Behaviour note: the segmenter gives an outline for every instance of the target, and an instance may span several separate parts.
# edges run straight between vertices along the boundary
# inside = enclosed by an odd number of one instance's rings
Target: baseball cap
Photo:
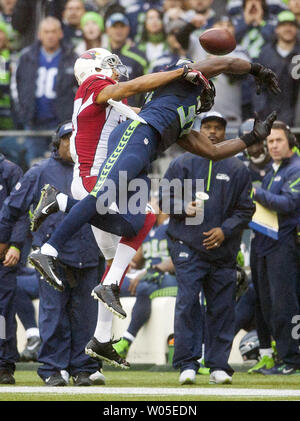
[[[202,117],[201,118],[201,126],[205,121],[216,120],[220,120],[222,124],[223,124],[225,128],[227,124],[227,122],[225,118],[221,113],[214,111],[209,111],[205,113],[204,113]]]
[[[63,124],[60,128],[57,135],[58,135],[58,138],[60,138],[72,132],[72,122],[68,122],[64,124]]]
[[[81,29],[87,22],[92,21],[93,21],[98,24],[99,27],[102,32],[104,29],[104,21],[102,17],[102,16],[95,12],[91,11],[90,12],[86,12],[82,17],[80,23]]]
[[[122,23],[127,26],[130,26],[129,20],[127,18],[124,14],[120,13],[113,13],[113,14],[109,16],[106,22],[106,28],[113,26],[116,23]]]
[[[286,10],[281,12],[277,15],[277,26],[281,24],[289,22],[290,23],[294,23],[297,27],[298,25],[298,23],[295,14],[290,11]]]

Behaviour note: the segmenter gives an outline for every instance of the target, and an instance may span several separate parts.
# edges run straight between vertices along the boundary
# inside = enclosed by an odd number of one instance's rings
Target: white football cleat
[[[194,384],[196,379],[196,373],[195,371],[191,369],[186,369],[188,370],[185,370],[181,373],[179,378],[179,382],[181,385]]]
[[[215,370],[217,371],[213,371],[210,375],[210,379],[209,384],[231,384],[232,382],[232,377],[228,375],[225,371],[221,370]]]

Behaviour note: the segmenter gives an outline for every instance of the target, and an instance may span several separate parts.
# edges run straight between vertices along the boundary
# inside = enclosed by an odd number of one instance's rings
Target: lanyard
[[[274,173],[271,179],[267,188],[268,191],[271,187],[275,177],[280,168],[281,164],[280,164],[276,171]]]

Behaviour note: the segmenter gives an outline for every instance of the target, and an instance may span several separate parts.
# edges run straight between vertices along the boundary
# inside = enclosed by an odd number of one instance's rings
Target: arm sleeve
[[[23,241],[25,229],[27,231],[29,226],[25,227],[28,223],[28,211],[33,200],[33,193],[37,180],[33,171],[29,170],[19,181],[5,201],[1,210],[0,219],[0,242],[15,242],[19,243]]]
[[[300,204],[300,172],[298,172],[295,174],[287,181],[283,184],[280,194],[276,194],[264,189],[259,186],[256,190],[255,199],[262,205],[276,212],[284,214],[288,214],[295,211],[295,210]]]
[[[240,232],[247,227],[249,222],[250,222],[255,211],[255,206],[252,199],[252,186],[251,177],[249,172],[245,167],[242,170],[238,172],[236,176],[237,184],[235,188],[237,200],[232,213],[231,217],[227,218],[223,223],[221,227],[226,238],[227,238]]]

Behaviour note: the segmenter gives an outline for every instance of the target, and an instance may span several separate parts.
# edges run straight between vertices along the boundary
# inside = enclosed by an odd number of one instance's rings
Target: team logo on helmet
[[[94,50],[89,50],[87,51],[80,56],[80,58],[86,59],[90,59],[95,60],[96,58],[96,54],[98,53]]]

